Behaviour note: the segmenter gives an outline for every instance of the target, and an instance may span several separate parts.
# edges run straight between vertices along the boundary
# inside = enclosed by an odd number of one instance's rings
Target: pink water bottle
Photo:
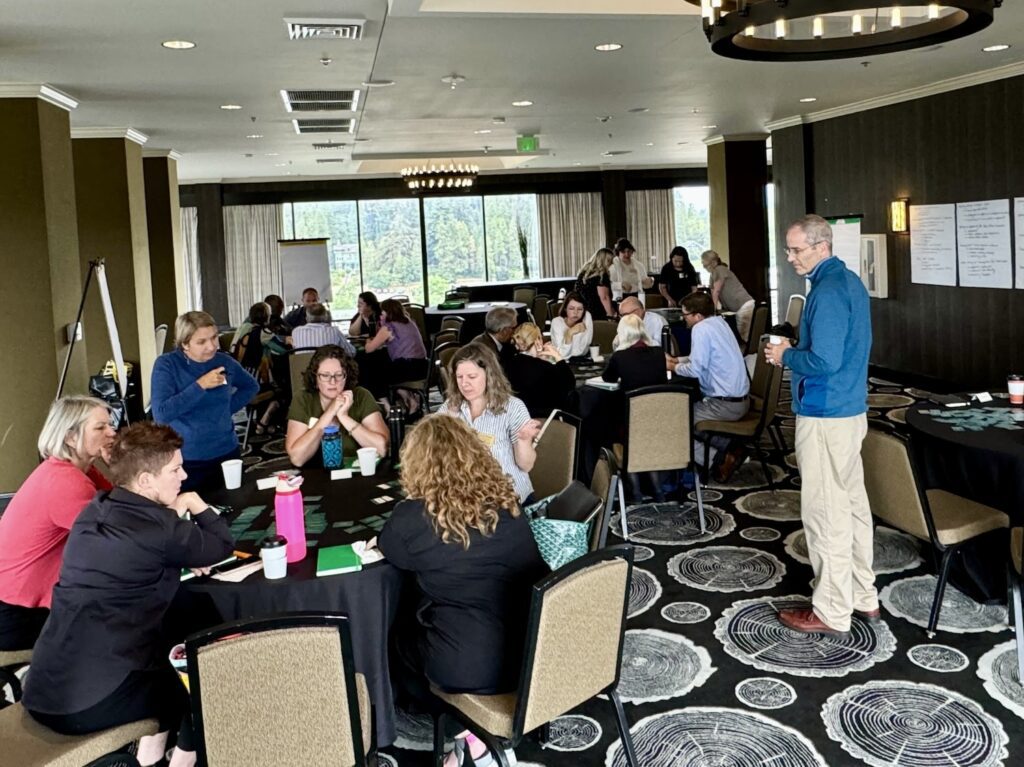
[[[277,534],[287,539],[286,558],[288,563],[300,562],[307,554],[303,501],[300,489],[302,478],[298,476],[292,477],[281,475],[278,479],[274,503]]]

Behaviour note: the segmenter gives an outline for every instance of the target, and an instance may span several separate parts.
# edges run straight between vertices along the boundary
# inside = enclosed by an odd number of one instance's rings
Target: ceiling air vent
[[[314,150],[340,150],[346,146],[346,142],[337,142],[329,141],[327,142],[319,142],[311,144]]]
[[[318,164],[337,163],[341,163],[345,162],[345,158],[321,158],[316,160],[317,165]]]
[[[362,40],[365,19],[291,18],[284,18],[290,40]]]
[[[354,127],[354,121],[348,117],[341,119],[296,119],[292,120],[295,129],[298,134],[325,133],[351,133]]]
[[[356,111],[360,92],[356,90],[282,90],[280,93],[286,109],[289,112],[338,111]]]

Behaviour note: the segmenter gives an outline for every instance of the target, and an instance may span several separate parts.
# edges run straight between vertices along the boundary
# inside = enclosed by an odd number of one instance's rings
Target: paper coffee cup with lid
[[[262,560],[264,574],[267,579],[277,579],[284,578],[287,573],[287,539],[279,535],[265,537],[260,546],[260,556]]]

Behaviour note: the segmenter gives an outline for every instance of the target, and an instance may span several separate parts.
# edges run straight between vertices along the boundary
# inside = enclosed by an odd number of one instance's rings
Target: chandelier
[[[938,44],[978,32],[993,22],[994,8],[1002,6],[1002,0],[945,0],[941,2],[907,2],[885,6],[878,5],[877,0],[686,0],[701,7],[703,28],[714,52],[728,58],[768,61],[807,61],[869,56]]]
[[[410,192],[417,194],[434,191],[464,191],[472,187],[479,173],[479,166],[450,162],[446,164],[435,164],[407,167],[401,170],[402,177]]]

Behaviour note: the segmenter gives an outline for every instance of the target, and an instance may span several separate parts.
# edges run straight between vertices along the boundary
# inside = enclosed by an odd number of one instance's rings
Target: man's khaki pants
[[[797,417],[795,444],[801,479],[801,513],[809,556],[815,577],[812,603],[816,615],[831,628],[841,631],[849,630],[853,610],[868,611],[877,609],[878,601],[872,568],[873,548],[873,522],[864,485],[861,446],[867,431],[866,414],[844,418],[827,418]]]

